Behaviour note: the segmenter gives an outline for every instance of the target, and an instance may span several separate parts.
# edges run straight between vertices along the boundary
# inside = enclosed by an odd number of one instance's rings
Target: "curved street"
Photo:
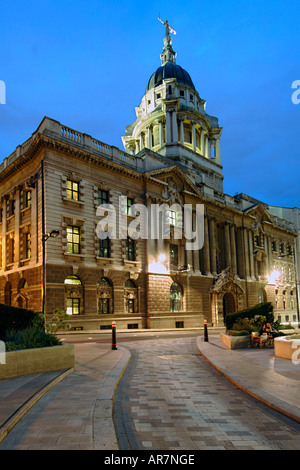
[[[0,444],[0,450],[103,450],[107,451],[128,450],[168,451],[227,450],[300,450],[300,424],[251,397],[218,372],[199,352],[199,331],[151,331],[147,332],[120,332],[118,350],[112,351],[109,334],[84,334],[65,336],[64,342],[75,343],[76,353],[75,370],[41,396],[37,401],[14,426]],[[246,350],[241,354],[230,356],[218,343],[219,334],[210,332],[210,343],[217,352],[219,357],[229,357],[234,367],[234,357],[253,373],[253,368],[261,369],[260,360],[266,363],[265,371],[274,387],[277,379],[280,389],[297,398],[298,368],[281,369],[282,362],[266,364],[273,357],[268,350]],[[22,393],[39,383],[39,374],[34,374],[34,378],[25,376],[3,382],[2,392],[2,406],[14,408],[22,404]],[[40,374],[42,380],[47,380],[48,375]],[[258,355],[257,361],[250,359]],[[32,392],[40,390],[34,387]],[[287,380],[286,374],[292,377]]]
[[[115,399],[114,420],[120,449],[191,450],[277,450],[300,449],[300,425],[260,403],[237,388],[206,362],[197,349],[195,338],[155,339],[151,341],[142,341],[123,343],[131,352],[132,358],[126,371],[118,387]]]

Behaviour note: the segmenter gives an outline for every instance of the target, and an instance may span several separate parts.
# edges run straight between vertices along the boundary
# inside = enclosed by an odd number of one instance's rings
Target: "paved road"
[[[132,352],[132,359],[120,383],[116,394],[114,419],[120,450],[140,449],[171,450],[235,449],[240,450],[300,450],[300,425],[263,405],[234,386],[200,356],[196,344],[195,338],[178,338],[122,343]]]

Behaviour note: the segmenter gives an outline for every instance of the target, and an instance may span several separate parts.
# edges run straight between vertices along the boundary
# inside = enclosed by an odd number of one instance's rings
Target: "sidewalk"
[[[225,347],[220,339],[214,339],[205,343],[202,338],[198,337],[197,344],[199,351],[206,360],[235,385],[247,393],[268,406],[297,421],[300,422],[300,364],[294,364],[291,360],[275,357],[273,347],[259,348],[258,347],[233,350],[229,350]]]
[[[4,380],[0,380],[0,449],[10,448],[38,449],[80,449],[117,450],[118,446],[112,418],[114,392],[130,359],[130,352],[120,345],[117,350],[111,350],[108,344],[93,343],[75,344],[76,369],[44,373]],[[252,348],[233,350],[226,349],[217,335],[212,338],[208,332],[209,341],[204,343],[203,336],[196,338],[198,348],[203,357],[215,368],[238,387],[274,409],[300,422],[300,365],[295,365],[289,360],[274,357],[274,348]],[[33,417],[26,428],[26,434],[31,436],[25,439],[22,432],[14,433],[14,425],[32,408]]]
[[[79,449],[92,450],[117,450],[118,446],[114,428],[112,416],[114,392],[130,358],[130,353],[124,348],[118,346],[118,350],[111,350],[108,344],[91,343],[75,344],[75,369],[29,375],[0,381],[0,449],[37,450],[75,450]],[[19,422],[18,427],[14,426]],[[14,432],[18,428],[19,432]]]

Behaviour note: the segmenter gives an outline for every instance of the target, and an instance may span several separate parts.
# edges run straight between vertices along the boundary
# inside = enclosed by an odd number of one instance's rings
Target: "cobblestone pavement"
[[[115,398],[114,419],[120,450],[218,450],[300,450],[300,425],[265,406],[238,389],[203,359],[196,346],[195,338],[186,338],[126,343],[126,347],[131,351],[132,359],[120,383]]]

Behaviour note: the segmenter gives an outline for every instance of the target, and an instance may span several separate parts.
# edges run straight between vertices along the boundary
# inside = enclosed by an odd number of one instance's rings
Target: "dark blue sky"
[[[0,162],[33,133],[45,115],[79,131],[85,132],[106,143],[123,149],[121,138],[127,125],[135,120],[135,106],[139,105],[150,76],[160,64],[160,54],[163,48],[164,27],[157,19],[159,15],[177,31],[177,36],[172,36],[174,49],[177,53],[177,63],[188,71],[201,97],[207,100],[207,113],[218,117],[220,126],[224,127],[221,142],[221,159],[224,170],[224,192],[231,195],[242,192],[273,205],[292,207],[300,207],[299,187],[300,167],[299,160],[300,106],[292,103],[292,82],[300,79],[299,1],[226,1],[202,2],[198,0],[150,1],[152,2],[87,0],[17,1],[2,2],[0,20],[0,79],[6,83],[6,104],[0,104]]]

